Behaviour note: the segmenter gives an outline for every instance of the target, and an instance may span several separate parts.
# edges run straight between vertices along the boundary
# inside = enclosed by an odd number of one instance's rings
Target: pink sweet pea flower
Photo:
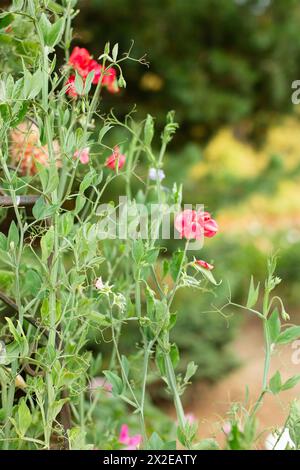
[[[112,170],[116,170],[116,165],[118,170],[119,170],[124,166],[126,159],[125,155],[120,153],[120,150],[118,146],[115,146],[113,151],[112,155],[109,156],[106,161],[105,164],[106,167],[112,169]]]
[[[185,415],[185,419],[187,423],[191,425],[197,421],[197,420],[194,414],[192,413],[188,413]]]
[[[222,429],[223,431],[226,436],[229,436],[230,432],[231,434],[232,427],[231,423],[228,421],[227,421],[223,424]]]
[[[179,233],[181,238],[192,239],[201,239],[203,236],[203,230],[202,225],[198,222],[197,213],[195,210],[187,209],[177,215],[175,219],[175,228]]]
[[[217,222],[213,219],[211,217],[210,213],[206,212],[202,213],[204,214],[200,214],[200,218],[203,220],[204,230],[204,236],[208,237],[212,237],[216,234],[218,230],[218,226]]]
[[[101,389],[105,392],[107,396],[110,396],[112,392],[112,384],[108,382],[106,378],[104,377],[93,377],[90,382],[89,385],[89,391],[91,396],[93,396],[96,394],[97,390],[101,390]]]
[[[81,163],[84,164],[88,164],[89,162],[89,148],[87,147],[80,151],[77,150],[74,154],[74,158],[79,158]]]
[[[175,220],[175,228],[179,233],[181,238],[192,239],[198,240],[203,238],[203,236],[208,237],[212,237],[216,234],[218,230],[218,226],[215,220],[211,218],[211,215],[207,212],[199,212],[189,209],[187,209],[176,215]]]
[[[130,437],[128,425],[124,424],[121,427],[119,438],[119,443],[123,444],[127,447],[124,448],[127,450],[136,450],[138,449],[140,445],[142,440],[142,436],[139,434]]]
[[[210,264],[207,262],[203,260],[195,260],[195,263],[199,265],[200,266],[205,269],[210,270],[214,269],[214,265]]]

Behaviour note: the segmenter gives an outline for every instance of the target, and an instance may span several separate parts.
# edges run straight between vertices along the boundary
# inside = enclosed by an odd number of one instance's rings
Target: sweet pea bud
[[[144,138],[145,144],[146,146],[150,146],[154,135],[154,124],[153,117],[149,114],[148,114],[145,122],[144,131]]]
[[[127,85],[125,80],[123,76],[124,75],[121,75],[118,80],[118,86],[121,88],[126,88],[126,84]]]
[[[20,374],[18,374],[15,379],[15,387],[23,390],[27,387],[27,385],[23,378]]]

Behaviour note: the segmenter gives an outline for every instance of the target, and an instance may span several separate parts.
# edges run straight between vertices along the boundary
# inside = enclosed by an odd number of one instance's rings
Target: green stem
[[[13,406],[15,391],[15,377],[17,372],[18,362],[16,359],[12,364],[11,369],[11,373],[12,379],[8,389],[7,400],[6,410],[5,425],[5,441],[3,445],[3,450],[7,450],[9,447],[9,441],[8,441],[10,434],[11,424],[10,419],[12,416]]]
[[[176,412],[178,422],[183,432],[185,428],[185,415],[184,411],[178,391],[177,383],[175,374],[172,362],[169,353],[165,353],[165,365],[168,384],[171,390],[173,396],[174,404]],[[189,446],[188,442],[187,444],[188,448]]]

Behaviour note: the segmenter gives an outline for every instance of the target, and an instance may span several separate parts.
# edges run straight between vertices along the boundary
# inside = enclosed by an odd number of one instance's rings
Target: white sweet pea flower
[[[276,432],[270,433],[267,437],[265,443],[265,448],[268,450],[285,450],[289,445],[289,448],[295,448],[295,445],[290,436],[288,428],[283,429],[281,428]]]
[[[163,170],[154,168],[150,168],[149,171],[149,179],[153,181],[157,181],[161,182],[165,177],[165,174]]]
[[[108,283],[104,283],[102,279],[102,277],[100,277],[96,279],[95,284],[95,288],[100,291],[107,294],[108,293],[110,293],[113,286],[109,285]]]

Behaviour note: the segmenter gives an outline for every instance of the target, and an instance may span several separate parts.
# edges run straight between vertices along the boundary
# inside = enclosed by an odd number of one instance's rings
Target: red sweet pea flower
[[[195,260],[195,263],[199,265],[200,266],[205,269],[210,270],[214,269],[214,266],[210,264],[203,260]]]
[[[92,58],[86,48],[75,47],[72,52],[69,59],[69,63],[73,68],[75,70],[85,79],[90,71],[89,69]]]
[[[119,88],[117,82],[117,76],[116,71],[115,69],[111,67],[112,68],[107,69],[104,71],[104,75],[102,79],[102,82],[103,86],[106,86],[109,92],[113,93],[117,93],[119,90]]]
[[[71,75],[68,79],[66,83],[66,85],[68,85],[66,92],[68,95],[69,96],[75,98],[78,96],[75,86],[75,75]]]
[[[126,160],[126,156],[125,155],[120,153],[120,150],[118,146],[115,146],[112,154],[107,159],[105,163],[105,166],[113,170],[116,170],[116,165],[118,169],[119,171],[124,165]]]
[[[69,65],[80,74],[84,81],[89,73],[93,71],[94,73],[94,77],[92,83],[96,86],[101,78],[102,85],[107,88],[108,92],[115,93],[119,91],[117,80],[117,74],[115,69],[111,67],[104,70],[102,65],[92,58],[90,54],[85,48],[75,47],[72,52],[69,59]],[[67,94],[73,97],[78,97],[75,88],[73,86],[68,89]],[[75,76],[71,75],[67,83],[73,84],[75,80]]]
[[[102,65],[98,64],[97,60],[92,59],[88,65],[88,73],[92,71],[94,71],[94,76],[93,81],[92,83],[96,85],[97,84],[98,84],[102,71]]]
[[[218,226],[215,220],[211,218],[211,215],[207,212],[198,212],[194,210],[188,209],[176,215],[175,220],[175,228],[179,233],[181,238],[192,239],[198,240],[203,238],[203,236],[208,237],[212,237],[216,234],[218,230]]]

